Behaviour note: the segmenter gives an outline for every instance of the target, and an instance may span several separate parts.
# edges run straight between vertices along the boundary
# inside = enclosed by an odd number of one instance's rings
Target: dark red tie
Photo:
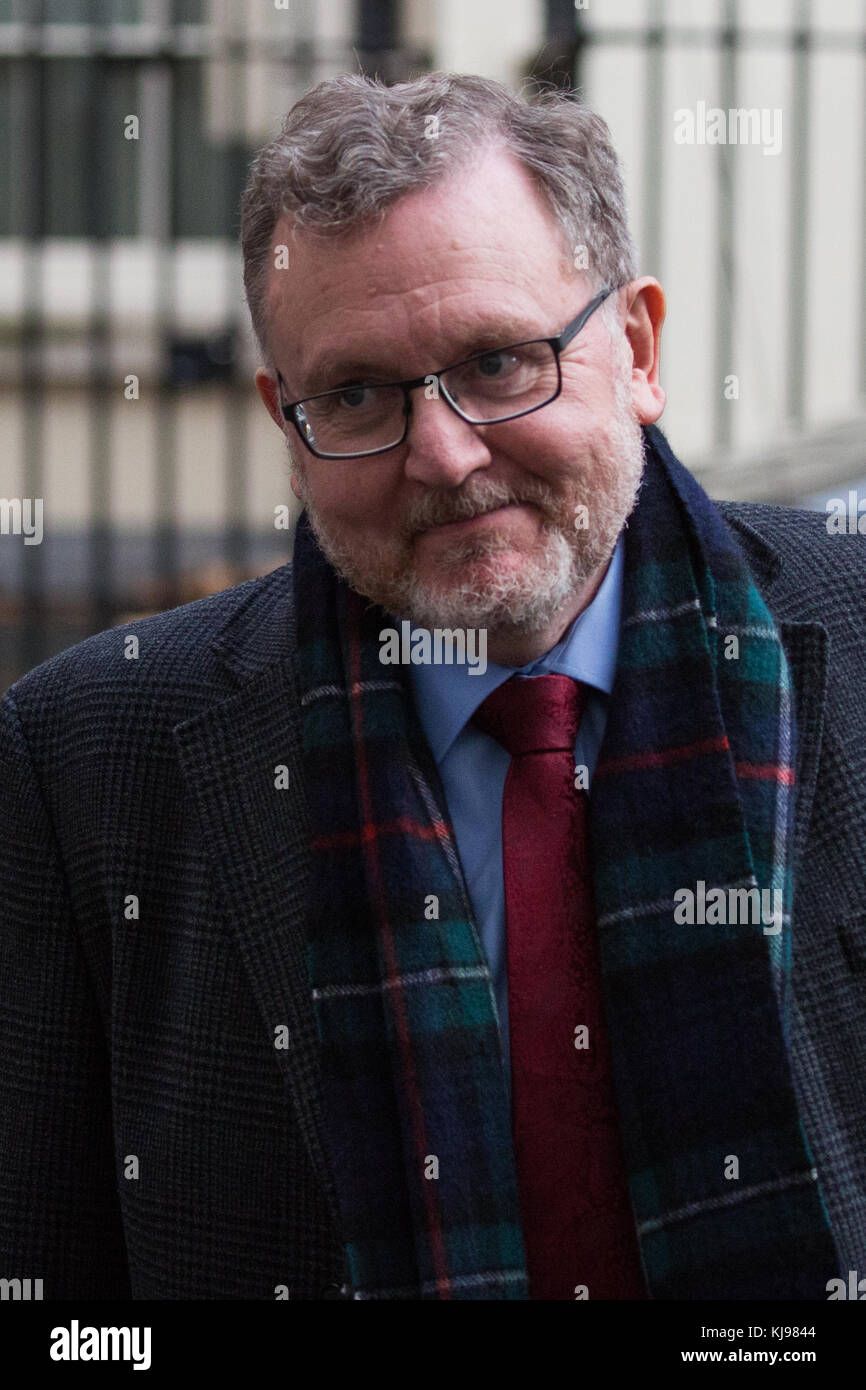
[[[567,676],[510,677],[481,703],[473,721],[512,754],[504,788],[502,828],[507,937],[507,967],[512,1094],[512,1126],[531,1299],[633,1299],[647,1297],[621,1146],[601,992],[601,979],[588,858],[586,790],[575,788],[574,747],[586,689]]]

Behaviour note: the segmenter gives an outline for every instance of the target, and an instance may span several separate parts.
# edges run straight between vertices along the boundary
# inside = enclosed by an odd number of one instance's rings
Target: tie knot
[[[513,676],[504,682],[483,701],[473,716],[473,722],[502,745],[513,756],[534,752],[564,750],[572,753],[583,711],[586,688],[573,678],[556,673],[532,677]]]

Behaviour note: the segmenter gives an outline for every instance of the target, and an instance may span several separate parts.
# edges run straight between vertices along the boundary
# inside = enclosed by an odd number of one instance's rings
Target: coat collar
[[[262,578],[240,586],[247,591],[242,601],[229,615],[211,643],[211,652],[221,675],[225,676],[232,685],[239,686],[274,665],[292,659],[295,628],[291,562],[287,562]]]

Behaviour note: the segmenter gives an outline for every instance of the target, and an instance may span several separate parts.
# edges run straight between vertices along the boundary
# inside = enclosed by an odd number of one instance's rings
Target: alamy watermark
[[[43,538],[43,498],[0,498],[0,535],[23,535],[25,545],[39,545]]]
[[[857,1270],[848,1270],[847,1275],[847,1281],[840,1277],[830,1279],[825,1286],[828,1294],[828,1301],[850,1300],[857,1301],[866,1301],[866,1278],[860,1278]]]
[[[729,108],[709,107],[705,101],[699,99],[694,110],[681,107],[674,112],[674,142],[681,145],[761,145],[764,155],[779,155],[782,147],[782,108]]]
[[[707,888],[704,880],[698,880],[694,889],[680,888],[674,892],[674,921],[679,925],[763,925],[764,935],[774,935],[780,933],[783,921],[782,894],[780,889],[738,888]]]
[[[847,499],[840,497],[829,498],[826,503],[826,529],[828,534],[866,534],[866,496],[860,497],[856,489],[848,489]]]
[[[124,1361],[133,1363],[133,1370],[148,1370],[151,1365],[151,1341],[152,1331],[151,1327],[81,1326],[76,1318],[67,1326],[55,1326],[51,1332],[50,1359],[57,1361]]]
[[[43,1301],[43,1279],[19,1278],[0,1278],[0,1301]]]
[[[383,628],[379,634],[380,644],[379,660],[384,665],[441,665],[466,664],[469,668],[469,674],[485,674],[487,667],[487,629],[416,628],[413,633],[409,620],[402,620],[399,633],[395,628]]]

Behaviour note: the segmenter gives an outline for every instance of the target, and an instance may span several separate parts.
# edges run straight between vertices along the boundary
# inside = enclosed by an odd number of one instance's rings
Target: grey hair
[[[274,229],[283,214],[290,214],[294,228],[309,229],[319,235],[347,236],[370,228],[402,195],[435,185],[476,160],[484,149],[499,143],[519,160],[547,202],[563,241],[563,267],[586,272],[597,291],[604,285],[620,286],[637,277],[637,252],[628,230],[625,196],[618,162],[607,125],[599,115],[567,93],[552,89],[514,92],[497,81],[474,75],[437,71],[391,87],[363,75],[342,74],[317,84],[289,110],[279,134],[253,159],[241,204],[241,234],[245,292],[257,340],[267,366],[273,366],[269,345],[268,285]],[[616,296],[611,296],[602,308],[616,314]]]

